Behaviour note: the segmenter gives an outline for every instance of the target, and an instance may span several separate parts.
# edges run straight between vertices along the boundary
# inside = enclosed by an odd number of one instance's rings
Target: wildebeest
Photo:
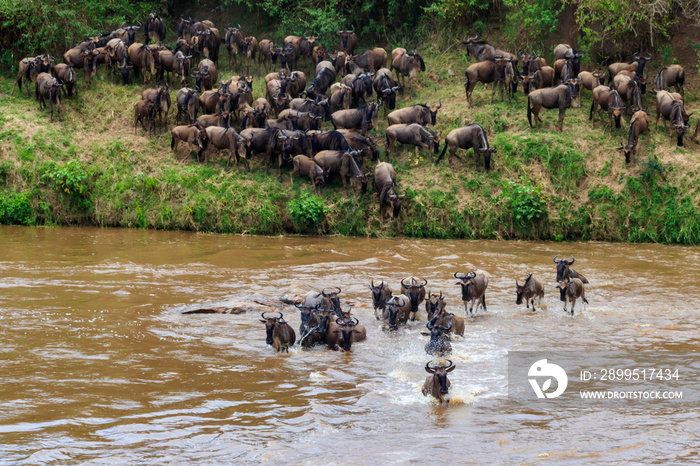
[[[268,174],[271,161],[273,155],[277,155],[279,162],[278,180],[281,180],[281,167],[283,159],[292,160],[294,151],[293,138],[284,131],[278,128],[268,128],[262,129],[254,128],[248,128],[240,133],[243,138],[250,140],[250,144],[246,148],[246,158],[250,159],[253,153],[264,153],[266,160],[266,174]]]
[[[636,155],[638,144],[639,135],[648,130],[648,116],[646,112],[640,110],[639,112],[634,113],[631,119],[627,143],[621,142],[620,150],[622,150],[625,157],[626,163],[630,163],[631,157]]]
[[[90,51],[85,50],[82,55],[83,57],[83,65],[84,79],[86,83],[90,83],[92,79],[96,74],[97,66],[97,59],[101,53],[99,50],[95,49]]]
[[[655,80],[655,88],[657,92],[663,90],[668,91],[671,86],[675,87],[676,91],[680,93],[684,98],[684,89],[685,75],[683,67],[680,65],[674,64],[667,67],[662,67],[657,74]]]
[[[195,76],[196,87],[200,89],[209,90],[213,89],[213,85],[218,82],[218,72],[215,64],[210,60],[205,58],[199,62]]]
[[[366,104],[373,93],[371,74],[364,73],[354,74],[348,74],[342,79],[341,84],[345,84],[351,89],[352,101],[352,106],[357,106],[361,101]]]
[[[521,286],[516,278],[516,304],[521,305],[524,297],[527,309],[532,305],[533,312],[536,312],[535,303],[536,297],[538,301],[538,305],[540,305],[544,296],[544,288],[541,282],[534,277],[533,274],[529,274]]]
[[[598,86],[603,85],[605,80],[605,74],[602,74],[597,70],[592,72],[587,71],[583,71],[579,73],[577,77],[581,80],[581,87],[586,89],[592,91]]]
[[[169,111],[171,104],[171,99],[167,85],[165,86],[159,86],[155,89],[150,88],[143,91],[142,94],[142,99],[153,102],[155,104],[156,112],[161,116],[161,126],[167,130],[167,120]]]
[[[84,55],[89,51],[93,50],[97,46],[93,40],[86,40],[75,46],[66,51],[63,56],[65,64],[73,65],[77,69],[83,68],[84,64]]]
[[[391,330],[396,330],[400,324],[405,324],[408,320],[411,310],[411,303],[409,298],[405,295],[401,294],[402,295],[395,295],[389,298],[385,301],[386,307],[383,314],[383,319],[386,326]]]
[[[435,293],[428,292],[427,297],[425,301],[425,307],[428,321],[432,320],[435,314],[440,312],[445,309],[445,295],[444,297],[441,290],[439,295]]]
[[[396,101],[396,92],[399,88],[399,86],[395,84],[391,72],[386,68],[381,68],[375,75],[373,81],[373,88],[383,103],[384,111],[384,115],[387,116],[387,109],[394,110]]]
[[[499,80],[499,86],[505,87],[506,93],[508,96],[508,100],[510,103],[514,96],[517,88],[518,75],[511,59],[505,59],[504,71],[502,80]]]
[[[348,194],[347,186],[349,181],[351,188],[353,179],[360,183],[360,194],[366,194],[369,173],[363,173],[359,167],[355,159],[356,151],[321,151],[312,158],[323,170],[332,174],[336,173],[340,175],[346,197]]]
[[[574,270],[571,266],[575,261],[575,257],[573,255],[571,260],[562,259],[557,261],[558,256],[554,256],[553,260],[557,265],[556,281],[559,282],[567,278],[576,278],[580,279],[584,283],[588,284],[588,280],[585,277]]]
[[[657,103],[656,125],[657,129],[660,116],[662,116],[665,129],[667,119],[670,124],[670,133],[671,143],[673,140],[674,130],[677,138],[677,146],[683,147],[683,138],[689,126],[685,122],[683,115],[683,103],[678,94],[679,99],[676,99],[673,94],[666,91],[657,91],[656,97]]]
[[[592,103],[589,115],[589,119],[593,125],[595,117],[596,109],[599,105],[598,114],[602,121],[602,112],[605,111],[609,114],[609,122],[612,133],[613,123],[613,118],[615,123],[614,128],[621,128],[621,120],[624,109],[624,105],[617,91],[606,86],[600,85],[593,90]]]
[[[244,38],[243,53],[244,59],[246,59],[246,72],[248,73],[251,65],[254,65],[257,59],[258,49],[258,43],[257,39],[253,36],[247,36]]]
[[[137,134],[137,124],[140,122],[144,131],[148,131],[150,136],[156,128],[155,122],[156,114],[159,109],[158,103],[146,100],[140,100],[135,103],[134,108],[135,121],[134,126],[134,134]],[[148,125],[148,130],[146,127],[146,122]]]
[[[424,126],[432,125],[436,125],[436,118],[438,111],[442,105],[441,100],[438,105],[428,103],[412,105],[412,106],[396,110],[390,113],[387,117],[389,125],[418,123]]]
[[[369,136],[365,136],[354,130],[338,129],[337,132],[343,136],[349,146],[356,151],[363,157],[367,156],[371,156],[372,160],[374,161],[378,160],[379,155],[379,151],[373,137]]]
[[[69,97],[73,95],[73,91],[77,94],[77,78],[76,73],[72,65],[62,64],[57,64],[54,68],[54,76],[64,84],[63,89],[65,95]]]
[[[403,294],[409,297],[411,306],[410,311],[410,320],[414,322],[418,310],[418,306],[424,301],[426,292],[425,287],[429,281],[411,276],[401,280],[401,287]]]
[[[456,271],[453,276],[459,280],[456,284],[461,286],[462,292],[462,299],[464,303],[465,313],[471,317],[477,314],[480,306],[483,307],[484,312],[486,312],[485,294],[488,284],[488,278],[481,272],[470,272],[461,276]],[[475,303],[477,303],[476,310],[472,313]]]
[[[127,52],[129,59],[134,66],[134,71],[135,75],[143,74],[144,84],[152,78],[156,76],[157,70],[160,66],[160,57],[159,48],[139,43],[134,43],[129,46]]]
[[[417,76],[418,72],[426,70],[424,61],[421,55],[415,50],[408,52],[403,48],[395,48],[391,54],[390,70],[396,70],[398,79],[398,80],[403,88],[406,78],[408,82],[408,89],[410,95],[411,93],[411,81],[413,77]]]
[[[312,64],[318,64],[325,60],[326,50],[324,46],[322,45],[318,45],[313,48],[312,57]]]
[[[430,395],[437,399],[439,403],[450,403],[446,398],[451,384],[446,374],[452,371],[457,367],[449,360],[447,360],[447,365],[430,366],[430,362],[426,363],[425,370],[430,374],[425,381],[422,390],[424,396]]]
[[[239,149],[251,144],[247,139],[243,138],[231,127],[210,126],[206,128],[207,137],[210,143],[210,147],[214,147],[219,150],[228,150],[229,153],[226,168],[228,170],[230,166],[231,159],[235,161],[236,168],[240,173],[239,158]],[[243,156],[243,161],[246,171],[249,171],[248,161]],[[205,154],[205,163],[207,162],[206,153]]]
[[[150,39],[157,43],[161,42],[165,38],[166,32],[166,28],[164,22],[155,13],[151,13],[148,18],[144,24],[144,34],[146,39],[146,43],[148,43]]]
[[[396,181],[397,181],[396,173],[392,165],[386,162],[381,162],[375,167],[374,178],[374,185],[375,191],[378,195],[380,207],[380,211],[382,219],[386,218],[387,208],[391,209],[393,218],[398,218],[400,211],[402,201],[406,195],[398,195],[395,190]]]
[[[435,163],[437,165],[443,157],[449,147],[448,164],[452,167],[452,157],[461,158],[455,154],[459,148],[466,150],[473,149],[478,166],[478,157],[481,155],[484,159],[484,166],[486,170],[490,170],[491,166],[491,156],[497,152],[497,147],[490,147],[488,141],[485,130],[480,125],[475,123],[468,126],[455,129],[448,134],[445,140],[445,144],[442,152]]]
[[[229,56],[229,60],[232,67],[236,65],[236,59],[238,54],[242,53],[244,41],[244,37],[241,31],[240,23],[237,27],[231,27],[230,22],[226,29],[225,39],[225,43]]]
[[[356,318],[352,317],[342,319],[340,318],[336,319],[336,323],[338,327],[334,332],[338,332],[338,340],[337,345],[344,351],[350,351],[351,349],[352,343],[364,341],[366,338],[366,329]]]
[[[340,41],[340,49],[350,55],[353,55],[355,49],[357,45],[357,37],[354,31],[354,27],[350,30],[339,30],[335,32],[339,35]]]
[[[530,91],[552,87],[554,86],[555,80],[554,75],[555,75],[553,67],[548,66],[544,66],[536,71],[531,75],[530,80]]]
[[[178,112],[177,111],[176,121],[180,121],[181,117],[184,116],[189,124],[193,124],[196,120],[199,109],[199,100],[197,96],[198,89],[191,89],[187,87],[184,87],[177,92],[176,96],[176,100]]]
[[[314,130],[318,130],[323,121],[323,116],[308,112],[304,112],[291,109],[286,109],[279,113],[278,119],[288,119],[292,124],[292,129],[304,131]]]
[[[580,59],[585,54],[577,52],[568,44],[558,44],[553,51],[553,57],[556,62],[556,60],[565,59],[570,61],[572,68],[572,72],[571,77],[576,76],[580,73]]]
[[[363,135],[376,126],[378,117],[378,107],[381,103],[381,101],[377,103],[371,102],[355,109],[339,110],[335,112],[331,115],[331,121],[335,129],[341,128],[348,129],[356,129],[362,132]]]
[[[331,113],[330,108],[330,102],[328,98],[317,97],[316,99],[310,99],[296,98],[291,100],[289,104],[290,109],[302,112],[309,112],[323,117],[324,121],[329,121]]]
[[[221,42],[221,38],[219,30],[213,27],[203,30],[198,36],[198,51],[201,52],[204,57],[210,59],[216,64],[218,64],[218,55]],[[245,44],[244,49],[245,51]]]
[[[325,66],[318,69],[313,79],[305,90],[306,95],[311,98],[315,99],[318,97],[324,98],[327,91],[336,78],[336,73],[330,62],[326,62],[330,66]]]
[[[258,60],[259,64],[263,65],[266,72],[268,71],[268,63],[273,67],[277,65],[278,51],[274,42],[274,41],[268,39],[264,39],[259,41],[258,46]]]
[[[377,47],[366,51],[365,51],[357,55],[348,55],[346,62],[346,71],[350,74],[357,74],[364,71],[365,72],[376,71],[386,66],[387,58],[387,53],[383,48]]]
[[[517,57],[510,53],[500,49],[479,38],[476,34],[474,37],[469,39],[465,36],[462,41],[463,44],[467,46],[467,55],[472,55],[479,62],[491,60],[498,56],[511,59],[517,65]]]
[[[177,148],[181,140],[186,144],[191,151],[193,147],[198,153],[198,157],[208,146],[208,140],[206,131],[197,125],[183,125],[181,126],[175,126],[171,131],[171,149],[173,152],[177,152]],[[176,161],[178,158],[176,154]]]
[[[505,79],[504,72],[502,75],[501,70],[505,71],[503,58],[499,56],[497,60],[491,60],[475,63],[469,66],[465,72],[467,80],[465,84],[465,90],[469,108],[472,108],[472,93],[477,83],[481,82],[485,84],[492,83],[498,83],[502,78]],[[491,103],[493,103],[494,96],[499,86],[494,84],[491,97]],[[502,88],[501,90],[501,97],[503,101]]]
[[[416,147],[415,151],[417,156],[419,147],[425,149],[430,150],[431,146],[436,156],[439,152],[439,144],[441,132],[434,133],[430,131],[424,126],[417,123],[413,123],[408,125],[403,124],[391,125],[386,130],[386,139],[387,143],[386,154],[387,159],[390,159],[390,155],[397,141],[405,145],[413,145]]]
[[[646,62],[651,60],[652,56],[650,55],[646,57],[640,57],[636,54],[635,54],[632,61],[628,63],[624,63],[620,62],[613,63],[608,66],[608,86],[612,82],[616,75],[621,71],[627,70],[632,71],[636,71],[638,76],[644,76],[644,69]]]
[[[433,315],[431,319],[435,325],[439,325],[450,328],[449,332],[455,335],[463,336],[465,329],[465,319],[452,313],[448,313],[445,309],[440,310],[438,309]]]
[[[290,100],[289,96],[286,91],[287,87],[287,79],[271,79],[266,86],[266,94],[272,109],[274,109],[277,115],[286,108]]]
[[[567,278],[566,280],[560,281],[558,287],[560,291],[560,300],[564,302],[564,311],[567,311],[566,307],[569,302],[571,302],[570,313],[573,317],[575,304],[577,299],[580,297],[585,304],[589,304],[585,296],[585,290],[583,282],[577,278]]]
[[[563,131],[563,123],[566,109],[570,107],[573,99],[578,95],[580,84],[580,80],[576,79],[572,79],[567,82],[552,88],[539,89],[528,94],[527,115],[529,124],[532,128],[532,120],[531,115],[534,114],[537,129],[539,129],[539,124],[541,121],[539,114],[542,108],[549,109],[559,108],[558,131]]]
[[[261,315],[262,317],[261,322],[266,325],[266,342],[268,345],[272,345],[277,352],[284,351],[289,352],[289,347],[293,345],[296,339],[295,333],[291,326],[283,319],[283,314],[278,311],[280,317],[266,317],[264,311]]]
[[[449,333],[451,329],[451,326],[446,327],[441,325],[437,325],[432,321],[427,321],[426,326],[430,331],[429,335],[430,339],[428,343],[426,343],[425,348],[426,353],[433,355],[443,356],[450,353],[452,349],[450,342]]]
[[[59,121],[61,120],[62,113],[60,101],[62,82],[52,76],[48,73],[42,72],[36,77],[35,93],[35,97],[39,104],[39,108],[46,107],[45,99],[49,99],[49,105],[51,114],[50,121],[53,122],[53,110],[55,105],[57,109]]]
[[[25,57],[19,62],[18,73],[11,91],[11,96],[14,92],[15,86],[19,85],[20,93],[22,89],[22,83],[24,80],[28,98],[30,95],[29,82],[35,80],[38,75],[38,64],[42,57],[38,56],[36,57]]]
[[[296,68],[296,60],[298,57],[296,50],[291,43],[285,45],[282,49],[278,48],[278,55],[280,58],[280,65],[282,69],[287,69],[291,70]]]
[[[373,302],[375,318],[378,320],[381,320],[381,315],[384,311],[386,307],[386,301],[392,296],[392,292],[391,287],[382,280],[379,285],[374,285],[373,280],[372,280],[369,288],[372,293]],[[377,314],[378,309],[381,313]]]
[[[330,170],[324,170],[312,159],[304,155],[298,155],[293,158],[294,169],[290,173],[290,184],[293,184],[293,174],[298,172],[302,176],[308,177],[310,180],[313,188],[317,195],[321,195],[321,189],[325,184],[326,177],[330,175]]]
[[[120,73],[122,78],[122,84],[127,85],[131,84],[130,72],[133,68],[133,64],[129,62],[126,63],[119,66]]]
[[[180,84],[185,86],[190,70],[190,60],[193,55],[185,55],[183,52],[179,51],[174,54],[167,49],[159,51],[161,67],[158,73],[160,81],[164,80],[165,72],[171,73],[168,79],[168,82],[172,82],[172,75],[180,75]]]
[[[109,60],[108,70],[110,66],[115,73],[114,65],[116,65],[116,68],[120,68],[124,66],[128,60],[128,51],[126,43],[120,39],[116,38],[111,40],[106,44],[106,48]]]
[[[629,107],[633,112],[642,110],[641,91],[636,80],[620,73],[613,79],[612,88],[618,92],[622,100],[628,103]]]
[[[134,43],[136,36],[136,32],[141,26],[125,26],[123,23],[122,26],[113,32],[116,38],[122,40],[127,47]]]
[[[346,66],[347,54],[342,51],[337,51],[333,54],[329,54],[329,58],[339,76],[344,76],[346,73]]]

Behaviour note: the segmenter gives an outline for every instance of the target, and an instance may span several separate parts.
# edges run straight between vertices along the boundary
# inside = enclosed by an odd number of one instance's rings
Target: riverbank
[[[266,176],[260,157],[254,157],[249,174],[225,170],[226,158],[212,155],[206,167],[191,159],[179,164],[171,151],[169,131],[149,139],[140,128],[134,136],[133,107],[145,85],[120,86],[110,81],[103,68],[90,88],[81,85],[78,98],[65,99],[62,122],[49,123],[49,114],[23,91],[10,96],[13,79],[0,78],[0,101],[4,110],[0,118],[0,223],[35,225],[81,225],[275,235],[301,233],[377,237],[400,236],[438,238],[470,238],[619,241],[694,244],[700,242],[698,145],[687,141],[685,149],[672,146],[662,127],[641,137],[640,152],[628,167],[618,147],[626,137],[627,115],[624,128],[611,133],[597,120],[592,130],[588,119],[591,97],[585,90],[581,108],[567,110],[563,133],[555,133],[556,112],[543,112],[544,127],[538,132],[530,129],[526,117],[526,99],[520,89],[513,102],[488,102],[491,91],[478,86],[474,94],[475,109],[465,107],[463,70],[469,65],[465,52],[428,50],[423,54],[428,68],[414,87],[414,98],[402,97],[396,106],[442,101],[436,129],[444,136],[452,129],[475,121],[486,129],[491,145],[498,146],[488,173],[470,151],[450,169],[445,160],[436,168],[434,155],[402,147],[391,160],[398,172],[398,192],[407,194],[400,218],[381,220],[376,193],[345,197],[340,180],[333,180],[318,200],[311,193],[308,181],[296,178],[293,187],[289,181],[290,166],[283,167],[283,184],[277,181],[273,170]],[[385,160],[383,115],[375,133],[380,144],[381,160]],[[264,96],[264,86],[260,71],[254,83],[254,98]],[[653,121],[655,109],[652,93],[644,95],[644,105]],[[685,92],[691,112],[698,97],[694,91]],[[224,66],[223,76],[234,74]],[[374,163],[363,170],[373,172]],[[169,127],[174,125],[171,111]]]

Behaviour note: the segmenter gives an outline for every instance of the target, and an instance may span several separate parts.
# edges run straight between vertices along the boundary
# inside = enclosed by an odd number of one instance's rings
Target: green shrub
[[[322,199],[306,191],[302,191],[298,196],[287,203],[287,208],[290,216],[300,231],[311,231],[318,230],[318,224],[325,218],[325,214],[329,212],[328,208],[324,207]]]
[[[540,186],[532,186],[528,180],[523,179],[523,184],[518,184],[511,182],[505,183],[500,198],[504,200],[510,205],[513,218],[513,225],[517,228],[521,230],[531,226],[535,222],[546,218],[547,214],[545,203],[545,197]]]
[[[94,175],[91,170],[87,170],[76,160],[72,160],[62,165],[50,164],[42,176],[43,183],[54,189],[62,196],[67,199],[77,208],[81,210],[89,211],[94,208],[91,196],[92,186],[92,182]]]
[[[28,193],[20,193],[6,192],[0,194],[0,224],[9,224],[30,225],[34,223],[32,217],[33,210],[30,197]]]

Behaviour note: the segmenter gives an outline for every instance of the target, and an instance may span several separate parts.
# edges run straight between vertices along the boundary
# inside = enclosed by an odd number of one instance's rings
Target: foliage
[[[532,40],[537,40],[542,38],[547,34],[554,32],[558,26],[559,16],[564,7],[564,3],[560,0],[503,0],[504,5],[509,8],[506,18],[506,24],[511,36],[514,38],[525,36]]]
[[[513,217],[513,223],[516,228],[523,230],[537,221],[544,219],[547,215],[544,195],[541,186],[532,186],[529,180],[522,178],[522,184],[517,184],[508,180],[503,186],[503,191],[500,198],[510,205]]]
[[[306,229],[313,230],[318,228],[319,222],[323,220],[325,215],[330,210],[323,205],[323,200],[306,191],[302,191],[298,196],[287,203],[287,208],[290,216],[293,220],[302,230]]]
[[[0,192],[0,224],[8,224],[31,225],[33,222],[33,208],[31,203],[31,199],[28,193]]]
[[[69,199],[74,205],[82,210],[90,210],[94,207],[91,198],[91,183],[93,176],[91,170],[87,170],[76,160],[70,160],[62,166],[55,164],[48,167],[42,177],[43,182]]]

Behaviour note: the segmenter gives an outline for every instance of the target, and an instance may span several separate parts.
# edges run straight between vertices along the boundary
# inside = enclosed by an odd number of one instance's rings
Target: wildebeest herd
[[[369,285],[375,317],[386,331],[390,332],[417,320],[421,308],[425,309],[427,331],[421,334],[430,337],[425,346],[426,353],[431,356],[446,357],[452,352],[452,335],[464,336],[467,320],[475,319],[480,311],[487,312],[486,293],[488,286],[488,279],[485,273],[480,271],[471,271],[465,274],[455,272],[456,284],[461,288],[461,297],[467,319],[447,310],[447,298],[442,291],[434,292],[427,290],[428,280],[413,276],[406,277],[400,281],[397,295],[388,282],[372,280]],[[261,322],[266,326],[266,342],[277,351],[287,351],[296,344],[303,348],[321,345],[333,350],[351,351],[353,344],[367,339],[367,330],[352,313],[352,309],[343,309],[340,296],[341,288],[324,288],[321,292],[309,291],[294,303],[300,313],[300,323],[298,337],[291,325],[286,321],[282,312],[272,315],[262,314]],[[560,259],[555,256],[557,288],[565,312],[573,316],[577,299],[588,305],[584,286],[589,280],[572,268],[576,258]],[[426,369],[429,373],[422,390],[424,395],[430,394],[442,403],[446,400],[450,383],[446,375],[456,367],[448,360],[446,364],[426,364]],[[521,281],[515,279],[516,304],[526,303],[526,308],[536,312],[535,302],[540,307],[545,294],[543,283],[531,273]]]
[[[150,133],[168,129],[169,111],[174,105],[175,125],[171,130],[171,149],[176,153],[182,144],[204,164],[212,152],[227,151],[227,166],[249,169],[249,161],[256,153],[265,155],[265,173],[276,160],[280,182],[285,163],[294,166],[290,174],[308,178],[318,194],[331,176],[339,176],[347,195],[349,189],[365,194],[372,177],[382,216],[398,217],[403,197],[396,190],[397,174],[389,159],[397,143],[435,152],[437,165],[447,153],[450,166],[459,149],[472,149],[477,157],[483,157],[485,170],[491,169],[492,156],[495,152],[482,125],[474,123],[450,131],[444,138],[443,149],[439,151],[442,131],[433,131],[442,102],[417,104],[396,110],[397,93],[411,92],[411,81],[427,67],[418,51],[397,47],[389,54],[380,46],[356,53],[357,37],[354,30],[337,31],[333,47],[322,44],[320,34],[288,36],[279,42],[245,35],[242,26],[229,23],[222,32],[210,21],[180,17],[175,44],[165,45],[166,23],[154,13],[143,23],[130,26],[123,24],[111,33],[88,37],[63,55],[64,63],[55,64],[55,58],[47,54],[21,59],[15,85],[35,84],[35,97],[42,107],[48,102],[52,119],[55,106],[61,119],[61,99],[78,93],[77,69],[83,69],[86,86],[93,80],[99,64],[104,64],[108,74],[128,85],[133,76],[155,86],[144,90],[134,106],[134,132],[140,127]],[[527,120],[539,128],[542,109],[558,109],[558,128],[561,132],[567,108],[580,105],[583,88],[592,91],[591,123],[607,111],[611,125],[620,128],[624,110],[631,114],[627,141],[619,143],[628,163],[636,153],[640,135],[649,130],[649,118],[642,105],[647,85],[645,66],[653,57],[636,54],[629,63],[611,63],[606,70],[580,71],[582,54],[565,43],[554,48],[552,67],[538,53],[509,53],[475,36],[461,41],[476,62],[466,69],[466,101],[471,108],[474,88],[479,82],[493,86],[491,101],[498,90],[511,101],[521,82],[527,101]],[[691,117],[684,108],[684,70],[679,64],[660,68],[654,80],[658,122],[660,118],[681,147]],[[381,108],[389,124],[385,132],[386,160],[380,162],[378,145],[371,133],[376,128]],[[220,71],[220,46],[226,47],[230,66],[244,72],[224,80]],[[254,76],[250,69],[265,70],[265,97],[253,99]],[[368,158],[377,163],[373,173],[366,168]],[[181,87],[171,96],[173,79]],[[143,33],[144,42],[137,42],[139,30]],[[321,129],[330,122],[332,130]]]

